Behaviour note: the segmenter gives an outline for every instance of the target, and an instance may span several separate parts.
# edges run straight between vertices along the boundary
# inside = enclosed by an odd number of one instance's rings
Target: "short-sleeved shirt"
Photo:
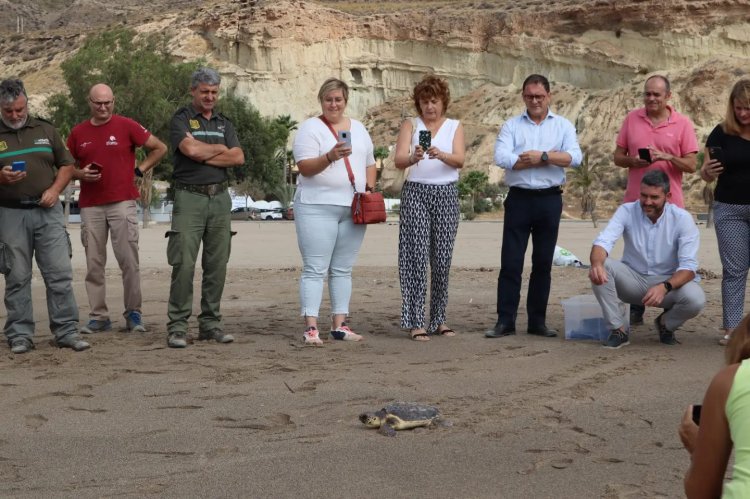
[[[606,228],[598,235],[593,244],[602,247],[609,255],[620,236],[624,237],[624,249],[621,261],[629,267],[642,275],[671,275],[680,270],[688,270],[697,273],[698,267],[697,257],[700,243],[699,232],[691,214],[669,202],[665,204],[664,211],[654,224],[643,212],[640,201],[634,201],[620,206],[610,220]]]
[[[341,206],[351,206],[354,195],[344,159],[339,159],[317,174],[307,177],[303,175],[298,175],[298,186],[294,201],[308,204],[325,204]],[[293,153],[296,162],[319,157],[332,149],[338,141],[326,124],[318,116],[305,121],[300,125],[293,143]],[[361,122],[351,119],[351,129],[352,153],[348,157],[355,180],[355,184],[358,192],[364,192],[366,185],[366,167],[375,164],[373,143],[368,132]]]
[[[213,112],[211,118],[207,119],[191,105],[178,109],[170,122],[170,143],[174,156],[174,167],[173,176],[174,180],[185,184],[200,185],[220,183],[227,180],[227,169],[204,164],[193,160],[182,153],[179,149],[179,145],[189,132],[197,140],[210,144],[222,144],[229,148],[240,147],[240,143],[233,125],[230,120],[220,113]]]
[[[578,142],[574,125],[567,119],[550,111],[538,125],[529,116],[526,110],[521,115],[511,118],[502,126],[495,143],[494,158],[496,165],[505,169],[505,183],[509,186],[527,189],[542,189],[563,185],[566,180],[565,168],[555,165],[517,170],[513,168],[522,153],[530,150],[567,152],[571,157],[570,167],[578,167],[582,160],[582,152]]]
[[[26,168],[27,176],[19,182],[7,185],[0,185],[0,198],[4,201],[18,201],[32,199],[38,199],[54,182],[56,175],[56,168],[69,165],[74,165],[74,160],[54,126],[47,121],[29,116],[25,124],[19,129],[12,129],[0,121],[0,165],[9,165],[15,161],[26,161]]]
[[[750,359],[744,359],[735,373],[734,379],[724,408],[734,449],[735,458],[732,473],[732,479],[724,484],[722,497],[732,499],[742,499],[750,496]]]
[[[75,126],[68,137],[67,146],[81,168],[95,161],[101,166],[101,179],[96,182],[81,182],[79,205],[83,208],[130,200],[138,199],[139,193],[134,181],[134,170],[136,162],[135,151],[146,142],[151,135],[149,131],[135,121],[119,115],[113,115],[107,123],[97,126],[87,120]]]
[[[717,125],[710,134],[706,142],[706,147],[722,147],[723,171],[718,177],[714,196],[715,200],[723,203],[745,205],[750,204],[750,141],[739,136],[726,134],[721,125]]]
[[[647,116],[646,109],[642,108],[631,111],[626,117],[616,139],[616,145],[626,150],[628,155],[632,157],[638,157],[638,149],[651,147],[678,157],[698,152],[698,144],[693,125],[689,119],[675,111],[671,106],[667,106],[670,112],[668,119],[657,125],[653,125]],[[683,172],[669,161],[659,160],[644,168],[628,168],[628,182],[624,198],[625,203],[640,199],[640,184],[643,177],[650,170],[659,169],[665,172],[670,180],[671,202],[680,207],[684,207],[684,201],[682,189]]]

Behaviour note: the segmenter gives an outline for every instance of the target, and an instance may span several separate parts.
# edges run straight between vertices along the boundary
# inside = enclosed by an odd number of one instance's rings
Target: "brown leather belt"
[[[179,182],[175,182],[174,187],[176,190],[180,190],[210,197],[215,196],[227,190],[228,188],[228,182],[224,182],[211,184],[186,184]]]

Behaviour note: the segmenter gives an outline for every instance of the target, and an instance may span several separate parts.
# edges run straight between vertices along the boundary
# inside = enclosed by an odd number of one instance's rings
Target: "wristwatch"
[[[136,177],[143,177],[144,175],[141,169],[137,167],[135,167],[134,173]]]
[[[541,160],[544,162],[548,161],[549,159],[548,153],[545,151],[543,151],[541,156]]]
[[[662,283],[666,289],[667,293],[672,291],[673,289],[673,287],[671,283],[667,280],[665,281],[662,282]]]

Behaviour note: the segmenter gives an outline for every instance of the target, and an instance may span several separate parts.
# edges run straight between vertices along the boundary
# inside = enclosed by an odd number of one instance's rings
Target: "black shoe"
[[[620,347],[629,345],[629,334],[621,329],[616,329],[611,331],[611,333],[608,338],[604,344],[605,348],[615,349],[619,349]]]
[[[497,322],[493,329],[487,330],[484,337],[491,338],[499,338],[512,335],[515,335],[515,326],[511,325],[504,324]]]
[[[674,332],[667,329],[662,320],[662,316],[667,312],[665,311],[656,318],[655,321],[656,328],[659,334],[660,342],[664,344],[671,345],[679,344],[680,343],[676,338]]]
[[[645,306],[639,305],[635,305],[631,304],[630,309],[630,326],[639,325],[644,325],[643,315],[645,310]]]
[[[528,334],[544,337],[554,337],[558,336],[558,331],[548,328],[545,324],[544,326],[533,328],[529,328],[527,331]]]

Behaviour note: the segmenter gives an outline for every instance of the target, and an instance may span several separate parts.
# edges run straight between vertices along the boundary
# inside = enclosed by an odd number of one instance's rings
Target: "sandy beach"
[[[660,344],[652,323],[658,310],[647,309],[644,325],[633,328],[630,346],[611,352],[595,342],[537,338],[526,334],[525,309],[519,310],[518,336],[487,340],[482,333],[495,323],[495,292],[500,256],[502,222],[461,222],[451,275],[448,324],[460,334],[453,338],[436,337],[426,343],[413,342],[399,327],[400,300],[396,255],[398,228],[395,223],[370,226],[355,271],[350,325],[366,339],[360,343],[327,342],[323,348],[303,348],[297,291],[300,261],[293,222],[233,222],[235,236],[223,304],[226,330],[237,338],[230,346],[195,342],[182,351],[166,348],[166,309],[170,272],[166,259],[165,224],[141,230],[141,263],[147,333],[133,335],[116,330],[123,325],[121,280],[112,254],[108,266],[108,302],[115,327],[112,332],[89,336],[93,348],[80,354],[52,347],[41,278],[35,269],[33,283],[37,350],[17,357],[0,345],[0,390],[3,418],[0,434],[0,497],[176,497],[487,498],[680,497],[689,458],[675,432],[686,404],[700,403],[707,384],[723,362],[723,349],[716,344],[721,323],[720,266],[714,231],[701,226],[700,265],[710,276],[702,281],[709,302],[703,313],[676,333],[682,344],[672,347]],[[436,405],[453,426],[400,432],[392,439],[364,427],[356,417],[396,399]],[[547,325],[564,330],[562,299],[591,292],[586,269],[555,267]],[[589,222],[563,221],[558,242],[587,263],[591,242],[598,232]],[[75,290],[83,324],[89,317],[83,282],[85,267],[78,226],[71,226]],[[199,310],[200,275],[197,271],[194,311]],[[191,336],[198,336],[195,319],[191,318]],[[327,298],[320,312],[329,312]]]

